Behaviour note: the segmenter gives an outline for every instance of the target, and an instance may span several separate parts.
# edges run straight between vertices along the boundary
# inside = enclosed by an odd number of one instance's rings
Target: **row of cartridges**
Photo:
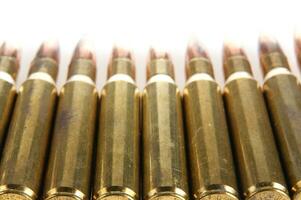
[[[175,85],[173,64],[168,54],[151,49],[147,69],[147,82],[143,92],[139,91],[135,83],[135,68],[131,53],[123,48],[114,48],[108,68],[108,79],[100,93],[96,90],[95,83],[96,65],[94,52],[85,41],[80,41],[75,50],[69,67],[67,80],[60,91],[56,91],[56,80],[58,68],[58,44],[51,42],[43,43],[31,64],[28,78],[16,92],[15,79],[19,66],[19,52],[12,46],[5,42],[0,49],[0,144],[1,148],[0,167],[0,200],[90,200],[186,200],[190,199],[205,200],[236,200],[240,199],[255,200],[301,200],[301,83],[291,71],[286,57],[277,41],[269,37],[265,36],[260,38],[260,59],[265,78],[262,86],[254,79],[249,61],[241,47],[230,44],[224,45],[224,72],[226,81],[223,89],[215,82],[212,64],[205,50],[196,42],[188,45],[186,59],[186,83],[183,93]]]

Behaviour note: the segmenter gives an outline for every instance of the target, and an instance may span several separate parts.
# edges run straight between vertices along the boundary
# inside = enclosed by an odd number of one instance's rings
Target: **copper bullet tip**
[[[95,62],[96,64],[96,58],[93,45],[90,41],[82,39],[78,42],[78,43],[74,51],[73,57],[72,60],[79,59],[85,59],[92,60],[94,64]]]
[[[274,52],[278,52],[283,53],[281,48],[277,40],[274,38],[270,36],[266,35],[261,35],[259,38],[259,46],[260,54],[265,54]]]
[[[1,45],[0,50],[0,56],[4,56],[15,57],[19,62],[20,58],[20,52],[18,48],[14,44],[7,42],[5,42]]]
[[[301,33],[297,33],[296,35],[295,33],[295,45],[296,53],[299,54],[301,53]]]
[[[186,54],[186,62],[188,62],[192,59],[194,58],[201,57],[208,58],[208,56],[207,52],[203,46],[201,45],[200,44],[197,40],[191,40],[188,44]]]
[[[119,58],[127,58],[131,60],[133,59],[132,53],[128,50],[127,49],[116,46],[114,46],[112,52],[112,59]]]
[[[36,57],[46,57],[54,59],[57,63],[59,60],[59,44],[57,40],[48,40],[43,42],[38,51]]]
[[[149,53],[149,58],[150,60],[161,59],[165,59],[170,60],[170,56],[167,52],[161,51],[157,51],[153,48],[150,48]]]
[[[228,59],[229,57],[236,56],[246,56],[244,51],[241,46],[241,45],[238,44],[234,42],[225,42],[224,44],[223,51],[223,55],[224,61]]]

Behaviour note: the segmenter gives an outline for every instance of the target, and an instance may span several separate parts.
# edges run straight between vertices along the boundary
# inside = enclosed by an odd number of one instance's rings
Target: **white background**
[[[258,34],[263,32],[272,33],[280,42],[289,59],[293,72],[300,78],[300,71],[297,66],[294,50],[293,37],[295,31],[301,25],[301,4],[296,1],[281,1],[273,0],[269,1],[217,0],[195,1],[191,0],[181,1],[156,0],[148,1],[137,0],[133,1],[118,0],[104,1],[99,0],[91,1],[58,1],[54,0],[44,1],[25,0],[21,1],[1,1],[0,22],[0,40],[8,40],[18,44],[21,48],[21,68],[18,79],[18,85],[24,81],[27,75],[29,65],[41,42],[46,39],[56,38],[60,41],[61,51],[61,61],[58,82],[59,88],[65,80],[67,67],[74,48],[79,39],[84,37],[93,41],[96,50],[98,67],[97,86],[101,89],[106,79],[106,70],[112,47],[115,44],[132,49],[135,57],[137,69],[137,81],[141,89],[145,82],[145,68],[148,50],[152,46],[168,50],[171,54],[176,70],[176,81],[182,89],[185,80],[184,65],[184,55],[188,40],[192,37],[197,37],[207,48],[214,64],[216,77],[219,82],[223,84],[223,76],[221,59],[222,55],[221,49],[224,40],[235,40],[242,43],[251,62],[256,78],[262,82],[262,76],[259,68],[257,40]]]

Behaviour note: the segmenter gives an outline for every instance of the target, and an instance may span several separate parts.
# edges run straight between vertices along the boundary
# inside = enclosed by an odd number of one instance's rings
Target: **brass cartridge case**
[[[36,199],[39,192],[48,144],[57,95],[55,83],[58,65],[58,61],[53,58],[47,57],[43,57],[37,56],[31,66],[31,71],[26,81],[21,85],[9,129],[0,164],[0,199],[5,200],[9,199],[16,200],[32,200]],[[40,48],[49,48],[43,46]]]
[[[143,93],[143,177],[143,181],[144,199],[180,199],[184,200],[189,198],[187,178],[186,164],[185,145],[183,129],[183,121],[181,99],[180,92],[174,81],[173,66],[168,56],[153,56],[148,63],[147,72],[148,81]]]
[[[286,200],[290,199],[288,195],[282,170],[271,127],[261,88],[253,77],[250,65],[244,53],[240,53],[232,55],[233,52],[227,53],[227,46],[225,52],[224,64],[226,81],[224,91],[225,100],[229,122],[232,132],[232,136],[236,161],[237,161],[241,184],[244,197],[249,200],[266,199],[277,199]],[[231,49],[228,51],[237,51]]]
[[[237,200],[238,198],[237,187],[235,171],[226,120],[221,90],[218,84],[214,79],[212,65],[208,57],[198,56],[188,60],[186,65],[187,77],[187,81],[183,92],[184,98],[184,105],[186,117],[187,137],[187,141],[189,153],[192,188],[192,194],[195,199],[207,200],[211,199],[220,200],[218,199]]]
[[[0,150],[2,150],[5,136],[6,134],[14,104],[16,95],[16,90],[15,83],[16,77],[19,67],[19,61],[17,57],[12,55],[5,55],[4,50],[11,47],[6,47],[6,44],[3,44],[0,50]]]
[[[301,86],[298,80],[290,71],[288,62],[286,57],[279,46],[272,51],[267,52],[261,51],[261,63],[265,75],[263,87],[264,92],[276,138],[279,148],[286,176],[287,176],[288,184],[294,200],[301,200],[301,143],[300,139],[301,133]]]
[[[96,65],[91,59],[83,58],[76,58],[71,61],[69,69],[68,78],[66,82],[60,91],[56,118],[53,138],[52,140],[49,160],[44,189],[44,199],[52,200],[87,200],[90,196],[90,182],[94,140],[97,108],[97,91],[95,87],[95,81]]]
[[[124,50],[118,49],[114,49],[113,56],[108,68],[108,79],[104,87],[101,92],[100,116],[100,127],[98,133],[97,153],[96,164],[96,173],[94,179],[94,190],[93,197],[95,200],[108,199],[113,200],[122,199],[139,200],[139,162],[140,152],[139,145],[140,141],[139,124],[139,102],[140,94],[134,80],[134,64],[130,56],[114,55],[115,51],[119,52]]]

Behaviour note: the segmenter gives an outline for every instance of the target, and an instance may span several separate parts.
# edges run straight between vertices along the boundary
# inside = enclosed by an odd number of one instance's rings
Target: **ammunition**
[[[253,78],[250,64],[243,50],[239,47],[233,44],[226,44],[224,50],[224,69],[226,81],[224,90],[224,94],[227,112],[232,133],[232,137],[237,165],[240,177],[240,181],[242,185],[242,191],[245,198],[249,200],[270,199],[288,200],[289,198],[277,150],[263,96],[262,91],[256,80]]]
[[[0,199],[3,200],[11,199],[16,200],[36,200],[39,192],[43,171],[50,134],[57,95],[55,83],[58,67],[58,45],[55,43],[45,42],[41,47],[36,57],[32,62],[28,78],[20,87],[13,114],[8,133],[6,142],[4,146],[3,155],[0,165]]]
[[[188,188],[186,166],[185,145],[183,129],[183,123],[181,99],[180,91],[175,84],[173,66],[168,53],[158,53],[151,49],[150,54],[150,60],[147,67],[147,77],[148,81],[143,93],[143,159],[144,199],[178,199],[183,200],[188,199]]]
[[[192,194],[195,199],[218,199],[237,200],[238,198],[236,179],[231,148],[225,115],[221,89],[214,79],[213,68],[206,52],[195,42],[188,46],[186,64],[186,71],[187,81],[184,90],[184,108],[185,108],[188,145],[189,152],[192,187]]]
[[[69,69],[68,78],[61,90],[59,98],[56,118],[53,139],[51,144],[50,157],[46,177],[44,191],[44,199],[67,200],[84,200],[89,199],[91,169],[93,150],[97,105],[97,91],[95,87],[95,82],[96,66],[94,54],[88,42],[81,40],[77,46],[70,64]]]
[[[3,145],[9,122],[10,118],[13,108],[15,100],[16,94],[16,90],[15,83],[16,77],[19,67],[19,51],[14,47],[11,44],[5,43],[0,47],[0,150],[2,150]]]
[[[295,39],[295,48],[297,59],[300,69],[301,69],[301,33],[297,33],[299,34],[296,34]]]
[[[270,114],[273,127],[275,131],[275,135],[286,174],[290,190],[294,200],[301,200],[301,143],[300,139],[301,133],[301,87],[300,83],[294,75],[290,71],[288,61],[277,41],[266,36],[260,37],[260,59],[263,71],[265,75],[263,89]]]
[[[112,56],[108,69],[108,79],[101,93],[100,118],[100,126],[98,136],[96,166],[96,174],[94,178],[94,199],[99,200],[103,199],[110,200],[126,199],[135,200],[139,200],[139,157],[140,153],[139,146],[140,141],[139,126],[139,102],[140,94],[135,83],[135,68],[130,51],[115,47]]]

